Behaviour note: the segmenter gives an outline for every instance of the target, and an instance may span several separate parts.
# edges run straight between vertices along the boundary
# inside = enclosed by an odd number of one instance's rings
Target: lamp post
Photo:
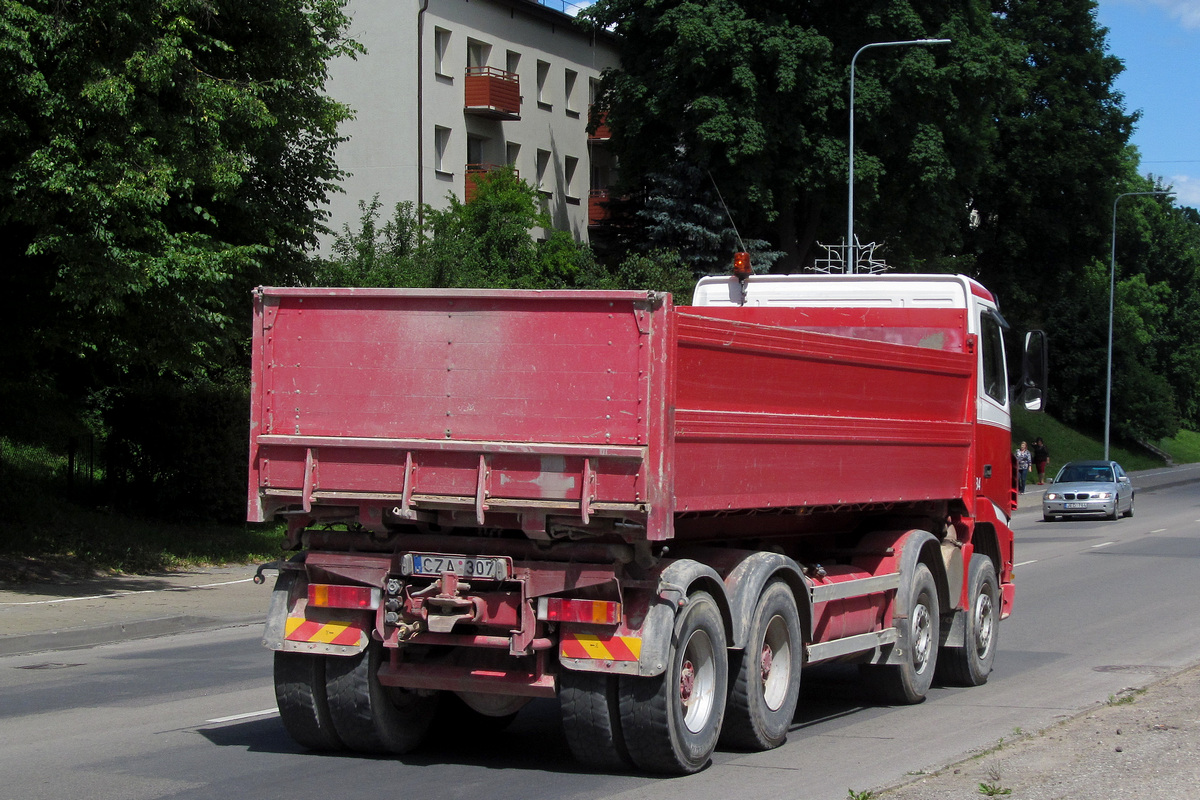
[[[1145,191],[1143,192],[1130,192],[1118,194],[1113,203],[1111,259],[1110,266],[1110,294],[1108,327],[1106,377],[1106,395],[1104,437],[1104,461],[1109,460],[1110,450],[1110,434],[1112,379],[1113,332],[1114,324],[1116,229],[1117,204],[1121,198],[1133,196],[1170,195],[1174,192],[1164,191]]]
[[[855,62],[862,52],[870,48],[909,45],[929,45],[950,43],[950,39],[919,39],[917,40],[894,41],[870,43],[859,48],[853,56],[850,67],[849,124],[849,171],[848,194],[848,213],[846,245],[847,249],[847,273],[854,274],[856,265],[856,257],[853,226],[854,214],[854,88]]]

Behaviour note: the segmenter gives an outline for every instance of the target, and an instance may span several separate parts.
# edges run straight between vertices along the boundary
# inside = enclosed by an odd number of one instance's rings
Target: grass
[[[1072,460],[1102,459],[1104,454],[1103,439],[1090,436],[1070,428],[1046,414],[1029,412],[1015,408],[1013,416],[1013,445],[1015,449],[1022,440],[1028,442],[1031,450],[1034,438],[1042,437],[1050,453],[1050,464],[1047,472],[1048,478],[1056,473],[1061,466]],[[1110,457],[1122,465],[1126,471],[1137,471],[1164,467],[1162,459],[1146,450],[1110,441]],[[1181,431],[1176,437],[1153,443],[1171,456],[1176,464],[1200,462],[1200,434],[1189,431]]]
[[[278,558],[283,526],[157,520],[140,518],[87,503],[87,480],[77,480],[73,498],[67,491],[67,459],[44,448],[0,437],[0,500],[7,512],[0,520],[0,582],[11,583],[78,578],[99,573],[151,573],[208,566],[268,561]]]

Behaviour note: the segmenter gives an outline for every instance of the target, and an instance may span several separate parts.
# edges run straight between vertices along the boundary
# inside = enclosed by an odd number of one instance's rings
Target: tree
[[[1094,0],[993,0],[995,24],[1005,39],[1018,44],[1025,56],[1009,76],[1017,90],[997,109],[995,146],[971,201],[977,223],[968,246],[976,258],[979,278],[989,285],[1005,287],[1006,312],[1015,320],[1047,326],[1055,321],[1044,314],[1045,299],[1063,290],[1092,260],[1107,257],[1112,201],[1124,181],[1134,179],[1136,156],[1126,148],[1137,115],[1126,113],[1113,83],[1123,68],[1120,60],[1105,51],[1105,32],[1096,22]]]
[[[856,121],[865,132],[856,142],[856,194],[865,238],[885,239],[906,257],[933,258],[956,244],[967,225],[970,188],[988,150],[996,94],[1005,90],[1005,71],[1020,55],[997,36],[985,7],[978,3],[959,5],[883,0],[847,4],[830,0],[809,3],[665,0],[650,5],[636,0],[600,0],[585,14],[597,24],[611,27],[620,38],[622,66],[605,74],[601,99],[626,181],[636,184],[680,158],[712,174],[748,234],[762,235],[788,254],[780,267],[793,270],[814,260],[817,239],[832,243],[843,239],[847,173],[848,79],[851,58],[863,43],[950,34],[956,43],[950,48],[911,47],[862,59],[856,72]]]
[[[60,377],[76,376],[84,387],[115,381],[129,373],[194,375],[240,364],[249,288],[260,282],[289,282],[300,277],[322,219],[319,208],[340,175],[333,158],[339,124],[350,111],[323,93],[327,59],[359,50],[342,36],[348,24],[340,0],[265,0],[255,3],[213,0],[4,0],[0,28],[0,88],[6,99],[0,118],[0,257],[7,266],[0,281],[6,341],[19,343],[5,364],[23,374],[48,367]]]

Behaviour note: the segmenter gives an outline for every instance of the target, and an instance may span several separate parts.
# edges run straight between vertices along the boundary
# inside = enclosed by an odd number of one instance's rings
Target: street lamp
[[[850,67],[849,140],[849,169],[847,237],[846,241],[847,253],[847,272],[851,274],[855,273],[856,259],[853,224],[854,212],[854,86],[855,64],[858,56],[868,48],[909,45],[929,45],[950,43],[951,39],[919,39],[917,40],[893,41],[872,43],[862,46],[853,56]]]
[[[1106,396],[1104,438],[1104,461],[1109,460],[1110,448],[1110,434],[1112,379],[1113,330],[1114,324],[1116,229],[1117,204],[1121,198],[1132,196],[1173,195],[1168,191],[1123,192],[1114,199],[1112,221],[1112,242],[1110,272],[1110,295],[1108,329],[1106,379]]]

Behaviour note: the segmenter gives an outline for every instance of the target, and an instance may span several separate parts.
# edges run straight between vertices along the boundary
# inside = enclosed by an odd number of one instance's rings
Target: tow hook
[[[269,569],[271,570],[282,571],[285,567],[285,562],[275,561],[259,565],[253,578],[253,582],[258,585],[264,584],[267,578],[263,575],[264,571]]]

